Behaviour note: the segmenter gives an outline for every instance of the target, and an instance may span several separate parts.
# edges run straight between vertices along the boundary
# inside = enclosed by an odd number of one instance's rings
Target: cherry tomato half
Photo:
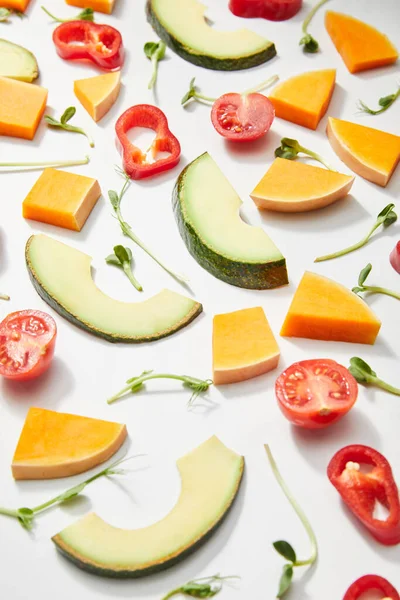
[[[330,359],[304,360],[293,364],[280,375],[276,381],[275,390],[279,406],[283,413],[290,422],[303,428],[316,429],[327,427],[342,418],[352,407],[357,399],[358,391],[358,385],[356,380],[346,368]]]
[[[57,331],[56,323],[51,316],[43,312],[35,310],[24,310],[9,314],[0,324],[0,374],[8,379],[25,381],[38,377],[48,369],[54,354]]]
[[[237,93],[229,93],[223,95],[214,102],[211,113],[211,119],[214,127],[219,134],[229,140],[242,142],[255,140],[263,136],[269,131],[275,116],[275,112],[272,102],[265,96],[258,93],[251,93],[246,95],[242,95]]]

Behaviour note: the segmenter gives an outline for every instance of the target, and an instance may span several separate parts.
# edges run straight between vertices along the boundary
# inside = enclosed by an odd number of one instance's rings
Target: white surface
[[[278,338],[283,356],[278,371],[249,382],[211,390],[212,410],[186,411],[188,393],[172,382],[151,382],[145,392],[109,407],[104,399],[118,390],[128,377],[152,369],[210,377],[212,317],[216,313],[262,304],[277,337],[294,290],[306,268],[321,273],[352,287],[361,268],[371,260],[374,268],[370,280],[400,290],[400,278],[389,265],[388,254],[400,236],[398,224],[379,234],[367,247],[345,258],[314,266],[313,258],[357,240],[369,229],[379,211],[400,194],[400,168],[384,190],[357,177],[351,197],[323,211],[301,215],[259,214],[248,195],[264,173],[282,136],[292,137],[322,153],[338,169],[349,172],[332,151],[324,133],[327,115],[315,133],[276,118],[269,135],[253,145],[229,147],[211,127],[208,108],[197,104],[183,110],[179,103],[193,75],[206,95],[243,90],[277,72],[282,79],[309,69],[337,67],[337,85],[328,114],[399,133],[400,101],[380,117],[356,115],[357,98],[375,105],[379,97],[394,92],[399,78],[398,66],[353,76],[348,73],[324,29],[322,11],[310,27],[323,51],[315,56],[304,55],[298,46],[300,23],[310,3],[292,21],[280,23],[238,19],[229,14],[226,0],[217,1],[208,15],[221,27],[247,26],[274,40],[280,56],[263,66],[245,72],[223,73],[201,69],[183,61],[169,50],[159,69],[158,98],[183,149],[180,166],[160,177],[133,184],[122,205],[124,215],[137,233],[174,268],[189,275],[195,295],[204,305],[205,313],[184,331],[157,343],[134,346],[112,345],[79,330],[50,310],[30,285],[24,262],[24,244],[31,233],[46,232],[94,256],[95,278],[101,289],[120,299],[140,299],[121,272],[106,265],[104,259],[115,244],[125,242],[106,199],[106,190],[122,185],[112,166],[121,162],[114,144],[114,123],[123,110],[136,103],[154,101],[147,87],[151,66],[142,51],[144,42],[157,39],[145,19],[142,1],[118,0],[114,16],[96,18],[120,28],[127,50],[122,92],[114,108],[97,127],[72,95],[72,80],[96,74],[96,68],[63,61],[56,56],[51,39],[53,27],[40,9],[38,0],[33,0],[28,19],[1,26],[0,35],[29,48],[38,57],[41,73],[40,83],[49,89],[49,108],[57,116],[70,104],[78,106],[75,122],[91,131],[97,143],[89,165],[73,170],[99,179],[104,194],[80,234],[22,219],[21,203],[40,173],[1,174],[0,286],[13,300],[0,306],[1,315],[23,308],[37,308],[53,313],[59,328],[55,362],[49,373],[31,385],[0,382],[0,447],[1,505],[34,506],[81,480],[86,476],[49,482],[13,482],[10,470],[12,455],[29,405],[126,422],[130,433],[129,453],[146,452],[149,469],[137,470],[125,478],[96,482],[77,503],[42,514],[31,536],[12,519],[0,518],[1,599],[20,600],[30,597],[46,600],[140,598],[152,600],[192,578],[215,573],[242,575],[239,592],[227,588],[220,597],[258,600],[275,597],[283,561],[272,548],[274,539],[288,539],[302,557],[310,553],[306,535],[274,479],[262,447],[268,441],[287,481],[312,521],[320,545],[320,563],[311,571],[299,569],[289,598],[300,600],[340,600],[351,581],[369,572],[380,574],[399,587],[400,546],[387,548],[374,541],[345,510],[326,476],[326,467],[333,453],[348,443],[367,443],[387,456],[400,483],[399,398],[360,386],[359,401],[349,416],[337,425],[318,433],[293,429],[280,413],[274,395],[274,380],[282,369],[297,360],[328,356],[346,365],[353,354],[365,357],[384,379],[400,384],[399,362],[398,301],[375,295],[369,302],[384,323],[374,347]],[[142,527],[167,514],[180,491],[175,459],[214,433],[246,457],[246,474],[238,501],[220,530],[193,556],[164,573],[136,581],[105,580],[80,571],[57,553],[49,537],[91,509],[118,527]],[[171,190],[183,165],[207,149],[211,153],[246,202],[242,214],[252,223],[262,223],[286,257],[291,285],[277,290],[256,292],[232,287],[208,275],[189,255],[179,235],[171,209]],[[83,157],[89,150],[84,137],[46,129],[43,122],[33,142],[1,138],[0,161]],[[400,5],[397,0],[339,0],[328,7],[367,19],[399,44]],[[145,287],[144,298],[165,286],[181,292],[182,288],[139,250],[131,245],[137,263],[136,274]],[[76,14],[63,1],[47,0],[46,7],[63,16]]]

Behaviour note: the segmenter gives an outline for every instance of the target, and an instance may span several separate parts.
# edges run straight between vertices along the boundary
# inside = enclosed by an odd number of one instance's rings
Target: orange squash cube
[[[30,0],[2,0],[1,5],[1,7],[12,9],[21,12],[25,12],[30,2]]]
[[[115,0],[66,0],[67,5],[75,6],[81,8],[91,8],[95,11],[102,12],[102,13],[111,14],[113,10],[115,4]]]
[[[48,91],[40,86],[4,77],[0,77],[0,135],[16,137],[31,140],[34,138],[37,129],[46,107]]]

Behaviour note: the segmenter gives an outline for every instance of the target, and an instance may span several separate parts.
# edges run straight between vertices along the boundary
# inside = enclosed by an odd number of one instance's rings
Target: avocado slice
[[[30,83],[31,82],[38,78],[39,73],[37,61],[34,55],[25,48],[21,46],[4,39],[0,39],[0,76],[7,77]]]
[[[148,20],[161,39],[173,50],[184,59],[192,63],[209,69],[220,70],[236,70],[245,69],[265,63],[276,55],[275,45],[261,36],[247,29],[242,29],[234,31],[219,31],[210,26],[205,17],[206,7],[196,0],[147,0],[146,9]]]
[[[152,341],[168,336],[189,324],[202,310],[202,305],[187,297],[166,289],[145,301],[137,303],[127,303],[118,301],[101,292],[94,283],[91,273],[91,257],[46,235],[38,234],[30,237],[26,246],[26,263],[33,284],[39,294],[54,310],[74,324],[87,331],[112,342],[122,342],[135,343]]]
[[[277,287],[288,283],[285,258],[262,228],[250,226],[241,219],[240,214],[241,200],[216,163],[208,153],[204,153],[187,166],[178,177],[173,194],[173,204],[175,215],[181,235],[189,251],[199,264],[216,277],[238,287],[253,289],[268,289]]]
[[[181,478],[181,494],[174,508],[165,518],[148,527],[135,530],[121,529],[111,526],[93,512],[63,530],[52,538],[58,549],[69,559],[82,569],[99,575],[123,578],[135,578],[168,568],[194,551],[211,535],[227,514],[239,490],[244,468],[244,458],[226,447],[217,437],[213,436],[201,445],[178,460],[177,465]]]

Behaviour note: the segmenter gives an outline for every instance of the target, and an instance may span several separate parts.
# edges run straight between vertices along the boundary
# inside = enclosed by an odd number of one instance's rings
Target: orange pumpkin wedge
[[[392,64],[398,59],[398,52],[388,37],[370,25],[351,16],[344,14],[331,11],[325,12],[325,24],[327,31],[350,73],[356,73],[362,71]]]
[[[31,140],[34,138],[41,119],[46,107],[48,93],[46,89],[39,86],[9,78],[4,77],[0,77],[0,135],[16,137]]]
[[[114,72],[88,78],[77,80],[74,83],[74,93],[80,102],[95,122],[100,121],[111,108],[117,99],[121,88],[121,76],[120,71]]]
[[[342,285],[326,277],[310,272],[305,272],[296,291],[281,330],[283,336],[332,341],[352,342],[366,344],[374,344],[380,329],[381,323],[366,303],[355,294]]]
[[[12,474],[16,480],[47,479],[66,477],[78,474],[93,468],[107,460],[116,453],[123,443],[127,435],[126,425],[38,408],[30,408],[15,451],[12,464]]]
[[[342,161],[354,172],[366,179],[383,187],[387,185],[400,159],[400,136],[376,129],[330,117],[327,126],[327,135],[333,149]]]
[[[311,129],[315,130],[327,110],[335,87],[336,73],[336,69],[326,69],[308,72],[292,77],[278,85],[274,88],[269,96],[269,98],[274,105],[276,116],[283,119]]]
[[[21,12],[25,12],[30,2],[30,0],[2,0],[1,3],[1,7],[4,8],[8,8],[17,11]]]
[[[259,209],[283,212],[303,212],[325,207],[344,197],[349,193],[354,181],[354,177],[335,172],[300,162],[280,158],[276,158],[267,172],[257,185],[250,195]]]
[[[262,308],[255,307],[224,314],[215,315],[213,322],[213,380],[215,385],[219,385],[240,382],[268,372],[277,367],[280,356],[279,348]]]
[[[90,8],[97,12],[101,12],[107,14],[111,14],[113,10],[116,0],[66,0],[66,3],[69,5],[81,8]]]

